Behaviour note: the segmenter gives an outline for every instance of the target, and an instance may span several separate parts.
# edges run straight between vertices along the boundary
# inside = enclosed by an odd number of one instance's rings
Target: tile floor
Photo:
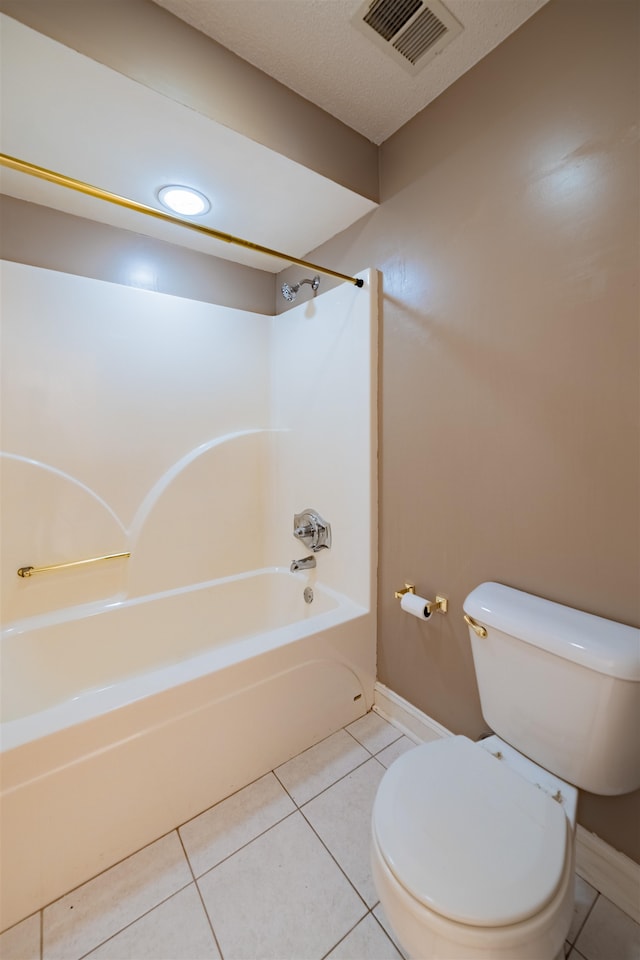
[[[370,713],[5,932],[0,938],[0,957],[4,960],[225,960],[402,960],[377,899],[369,868],[369,822],[374,793],[387,765],[414,743],[375,713]],[[577,877],[575,914],[565,952],[574,960],[638,960],[640,956],[640,927],[582,879]]]

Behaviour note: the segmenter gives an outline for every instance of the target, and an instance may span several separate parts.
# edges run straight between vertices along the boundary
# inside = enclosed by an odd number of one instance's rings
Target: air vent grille
[[[391,40],[406,24],[411,18],[423,5],[423,0],[375,0],[368,12],[363,19],[368,25],[387,41]]]
[[[447,26],[427,7],[401,35],[393,42],[393,46],[413,64],[447,32]]]
[[[375,43],[386,51],[388,55],[412,74],[422,68],[462,31],[463,27],[453,16],[440,0],[370,0],[366,0],[356,13],[352,21],[353,25]]]

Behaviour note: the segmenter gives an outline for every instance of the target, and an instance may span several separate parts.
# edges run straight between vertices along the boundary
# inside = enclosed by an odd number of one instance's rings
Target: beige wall
[[[351,273],[369,264],[383,271],[380,420],[379,680],[453,730],[476,738],[484,729],[461,602],[472,587],[488,578],[619,621],[639,626],[638,157],[638,2],[553,1],[381,147],[381,208],[312,254],[320,262]],[[640,793],[617,799],[582,797],[580,821],[617,848],[640,861]],[[392,593],[410,579],[424,595],[444,594],[451,598],[451,613],[426,625],[402,614]]]
[[[378,200],[378,148],[358,133],[149,0],[0,0],[0,11],[54,39],[171,98],[373,200]]]
[[[265,314],[272,314],[275,283],[273,274],[172,244],[4,195],[0,195],[0,259],[7,260],[126,285]]]

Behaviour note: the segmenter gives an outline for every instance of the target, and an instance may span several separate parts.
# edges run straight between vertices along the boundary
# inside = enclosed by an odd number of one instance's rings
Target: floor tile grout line
[[[379,901],[376,902],[367,912],[363,917],[359,919],[343,937],[333,945],[320,960],[327,960],[327,957],[362,923],[369,917],[371,917],[389,942],[400,958],[402,958],[400,952],[391,938],[388,932],[372,911],[379,905]]]
[[[296,808],[288,813],[242,844],[233,851],[227,855],[197,876],[194,874],[194,879],[196,883],[208,874],[227,861],[261,837],[293,815],[300,811]]]
[[[283,822],[297,812],[301,814],[306,824],[307,824],[347,881],[362,902],[368,913],[372,910],[366,902],[338,861],[319,835],[304,813],[302,807],[310,802],[320,796],[329,789],[344,779],[371,760],[375,760],[376,756],[365,747],[357,741],[355,737],[351,738],[366,750],[369,755],[367,758],[359,763],[349,771],[338,778],[318,793],[308,799],[300,806],[285,785],[280,779],[277,772],[278,768],[274,768],[271,772],[275,777],[277,781],[295,806],[295,810],[291,811],[285,816],[277,820],[268,827],[239,847],[227,856],[222,859],[202,873],[197,876],[191,865],[186,848],[183,843],[183,848],[195,880],[198,891],[202,900],[202,895],[199,886],[199,881],[205,876],[210,873],[223,863],[228,860],[241,850],[248,846],[260,837],[263,836],[279,824]],[[357,921],[356,926],[366,916],[366,913]],[[182,843],[182,837],[179,831],[181,828],[177,828],[181,843]],[[218,943],[219,951],[222,957],[222,952]],[[384,768],[380,761],[377,762]],[[341,728],[347,732],[346,728]],[[211,922],[210,917],[208,922]],[[218,942],[216,937],[216,944]],[[324,739],[330,739],[328,737]],[[381,748],[385,749],[386,747]]]
[[[586,925],[594,909],[596,904],[602,894],[598,891],[593,901],[577,931],[572,941],[570,941],[572,945],[572,950],[576,948],[576,944]]]
[[[350,770],[336,779],[330,784],[324,787],[317,793],[305,800],[300,805],[295,799],[284,784],[278,777],[276,770],[273,771],[281,784],[296,806],[298,810],[326,792],[361,767],[372,760],[378,759],[375,756],[371,755],[364,760],[360,762]],[[383,768],[385,766],[378,761]]]
[[[369,909],[367,913],[355,923],[353,925],[326,953],[322,956],[321,960],[326,960],[330,953],[331,953],[354,931],[358,925],[364,921],[371,913],[371,909]]]
[[[178,827],[174,827],[161,835],[110,865],[81,883],[77,884],[40,908],[40,912],[44,915],[44,912],[56,903],[107,873],[111,870],[140,853],[147,848],[171,835],[173,832],[177,832]],[[30,914],[22,920],[13,925],[2,932],[4,933],[35,914]]]
[[[277,773],[277,768],[275,768],[271,771],[278,782],[289,798],[294,804],[297,810],[299,807],[297,803],[292,795],[280,778]]]
[[[274,771],[296,759],[303,756],[307,753],[329,740],[341,732],[349,733],[346,726],[333,731],[325,737],[296,754],[288,760],[281,763],[274,769]],[[357,739],[350,734],[348,735],[355,740]]]
[[[190,871],[193,878],[193,883],[211,931],[214,941],[216,947],[220,957],[224,960],[223,954],[210,917],[200,889],[198,884],[197,879],[186,848],[179,830],[177,829],[178,838],[181,845]]]
[[[298,812],[302,815],[305,821],[338,868],[353,889],[364,905],[367,911],[371,909],[351,879],[345,871],[332,852],[327,846],[321,837],[307,818],[301,808]],[[360,920],[364,918],[361,916]]]
[[[42,917],[43,907],[27,915],[4,929],[0,933],[0,938],[23,923],[40,914],[40,928],[42,934]],[[1,956],[0,960],[2,960]]]
[[[214,936],[214,940],[221,960],[225,960],[224,954],[217,938],[214,931],[213,923],[198,884],[198,882],[196,879],[195,883],[202,905],[208,920],[209,924]]]
[[[399,730],[398,732],[398,736],[382,747],[374,752],[371,748],[361,741],[352,733],[348,729],[348,727],[344,727],[343,730],[347,733],[361,746],[369,752],[371,756],[375,756],[379,753],[386,749],[394,743],[396,743],[403,735]],[[393,726],[390,723],[389,726]],[[393,729],[397,730],[395,727]]]
[[[376,907],[381,903],[378,901],[371,910],[371,915],[394,948],[402,960],[403,956],[399,947],[393,941],[390,934],[379,919],[375,915],[374,911]]]
[[[37,913],[41,913],[41,939],[43,944],[44,934],[44,912],[56,903],[107,873],[111,870],[177,831],[181,842],[181,838],[179,832],[181,828],[226,800],[234,796],[274,771],[268,771],[249,783],[201,811],[192,817],[166,831],[103,869],[80,883],[70,888],[54,899],[46,903],[42,907],[3,930],[2,935]]]
[[[213,925],[199,887],[199,880],[217,868],[222,863],[230,859],[241,850],[247,847],[260,837],[264,835],[278,825],[296,814],[300,814],[306,824],[311,830],[359,898],[365,908],[365,912],[356,922],[350,930],[326,952],[329,953],[362,921],[373,908],[371,909],[326,845],[309,822],[301,809],[298,807],[247,842],[194,880],[213,932]],[[215,938],[221,958],[225,960],[224,956],[217,939]]]
[[[371,755],[325,788],[307,800],[300,806],[279,778],[275,768],[271,771],[296,808],[272,823],[269,827],[260,832],[203,872],[197,875],[192,867],[187,850],[183,843],[179,828],[177,828],[178,835],[186,856],[190,868],[196,883],[223,863],[277,826],[296,813],[300,813],[322,845],[332,858],[365,905],[368,906],[353,884],[322,839],[317,833],[303,812],[302,807],[323,794],[329,789],[370,761],[375,760],[375,756]]]
[[[235,790],[230,794],[211,804],[183,822],[177,825],[174,829],[179,830],[196,820],[211,810],[247,789],[274,772],[273,770],[268,770],[262,774],[243,786]]]
[[[135,851],[106,868],[84,882],[73,887],[56,899],[51,901],[41,908],[39,912],[41,916],[41,960],[44,960],[44,913],[48,908],[78,890],[91,883],[125,861],[134,857],[139,853],[156,843],[168,837],[174,832],[178,834],[178,841],[181,842],[177,827],[175,827],[153,840],[146,844]],[[189,884],[185,884],[167,897],[157,903],[152,909],[169,899],[181,890],[185,888]],[[95,949],[103,943],[113,938],[109,937],[91,949]],[[141,916],[136,918],[137,920],[151,911],[146,910]],[[119,932],[132,924],[127,924]],[[190,868],[190,864],[187,857],[187,864]],[[17,921],[19,923],[24,921]],[[8,930],[13,928],[9,927]],[[18,924],[12,925],[17,926]],[[137,921],[135,920],[132,923]]]
[[[597,892],[595,897],[585,916],[576,933],[572,941],[570,941],[573,947],[575,947],[576,943],[592,913],[598,900],[601,896],[600,892]]]
[[[388,725],[398,732],[398,736],[392,741],[374,753],[364,744],[359,741],[355,736],[348,731],[347,726],[340,728],[309,747],[304,749],[289,760],[285,761],[269,771],[267,771],[245,785],[239,788],[227,796],[205,808],[194,816],[172,828],[177,830],[191,822],[210,810],[246,789],[256,783],[271,772],[275,775],[279,782],[287,792],[291,798],[293,802],[297,804],[295,800],[291,795],[278,776],[276,771],[281,767],[314,748],[327,741],[337,733],[343,731],[349,734],[349,735],[355,742],[369,753],[371,757],[376,757],[380,752],[398,741],[405,734],[396,727],[390,721],[384,720]],[[358,721],[353,721],[350,723],[357,722]],[[159,837],[156,839],[160,839],[163,837]],[[134,854],[129,855],[133,856]]]
[[[189,882],[173,892],[169,895],[161,900],[103,940],[91,947],[92,948],[74,960],[84,960],[95,950],[112,940],[117,936],[151,913],[160,906],[166,903],[179,893],[183,891],[189,887],[193,881]]]
[[[194,882],[196,881],[196,877],[192,866],[182,837],[180,833],[180,829],[176,827],[176,831],[178,838],[179,842],[186,860],[191,875]]]
[[[331,734],[330,734],[322,740],[317,743],[312,745],[293,757],[289,760],[282,763],[261,775],[253,780],[249,783],[239,788],[232,793],[213,804],[212,804],[182,823],[181,823],[174,828],[173,829],[180,831],[183,827],[197,819],[204,814],[218,806],[225,801],[230,799],[256,783],[260,780],[269,775],[269,774],[273,774],[280,785],[285,791],[294,804],[299,808],[298,803],[289,791],[278,775],[277,770],[298,757],[302,756],[305,753],[329,739],[341,730],[348,733],[347,727],[343,727]],[[357,740],[353,735],[349,734],[355,742],[369,753],[371,758],[376,755],[371,753],[371,751]],[[403,735],[401,733],[397,740]],[[396,742],[395,740],[391,742]],[[362,761],[363,763],[367,761]],[[320,795],[318,794],[313,796]],[[352,769],[356,769],[355,767]],[[303,801],[306,803],[307,801]]]

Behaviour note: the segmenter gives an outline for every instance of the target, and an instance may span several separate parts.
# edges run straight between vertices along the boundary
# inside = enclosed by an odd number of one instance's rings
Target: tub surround
[[[300,545],[292,537],[293,515],[314,502],[333,525],[336,548],[322,554],[320,577],[329,586],[370,607],[374,566],[372,527],[376,518],[375,475],[370,455],[375,446],[376,357],[372,313],[377,287],[362,290],[346,285],[279,319],[4,261],[2,268],[3,294],[3,521],[2,614],[5,623],[91,602],[117,600],[157,593],[273,565],[288,566]],[[59,563],[129,551],[131,559],[23,579],[16,577],[17,568]],[[364,561],[354,564],[346,544],[351,536]],[[348,487],[337,482],[336,465],[352,479]]]
[[[368,711],[375,679],[376,433],[376,275],[364,272],[365,287],[333,290],[281,320],[13,263],[3,263],[3,490],[3,646],[2,807],[2,928],[14,922]],[[288,567],[301,548],[293,533],[293,516],[313,503],[332,524],[333,542],[314,568],[291,575]],[[125,551],[131,557],[19,578],[17,569]],[[302,595],[309,585],[314,590],[311,604]],[[340,429],[347,407],[350,424]]]

